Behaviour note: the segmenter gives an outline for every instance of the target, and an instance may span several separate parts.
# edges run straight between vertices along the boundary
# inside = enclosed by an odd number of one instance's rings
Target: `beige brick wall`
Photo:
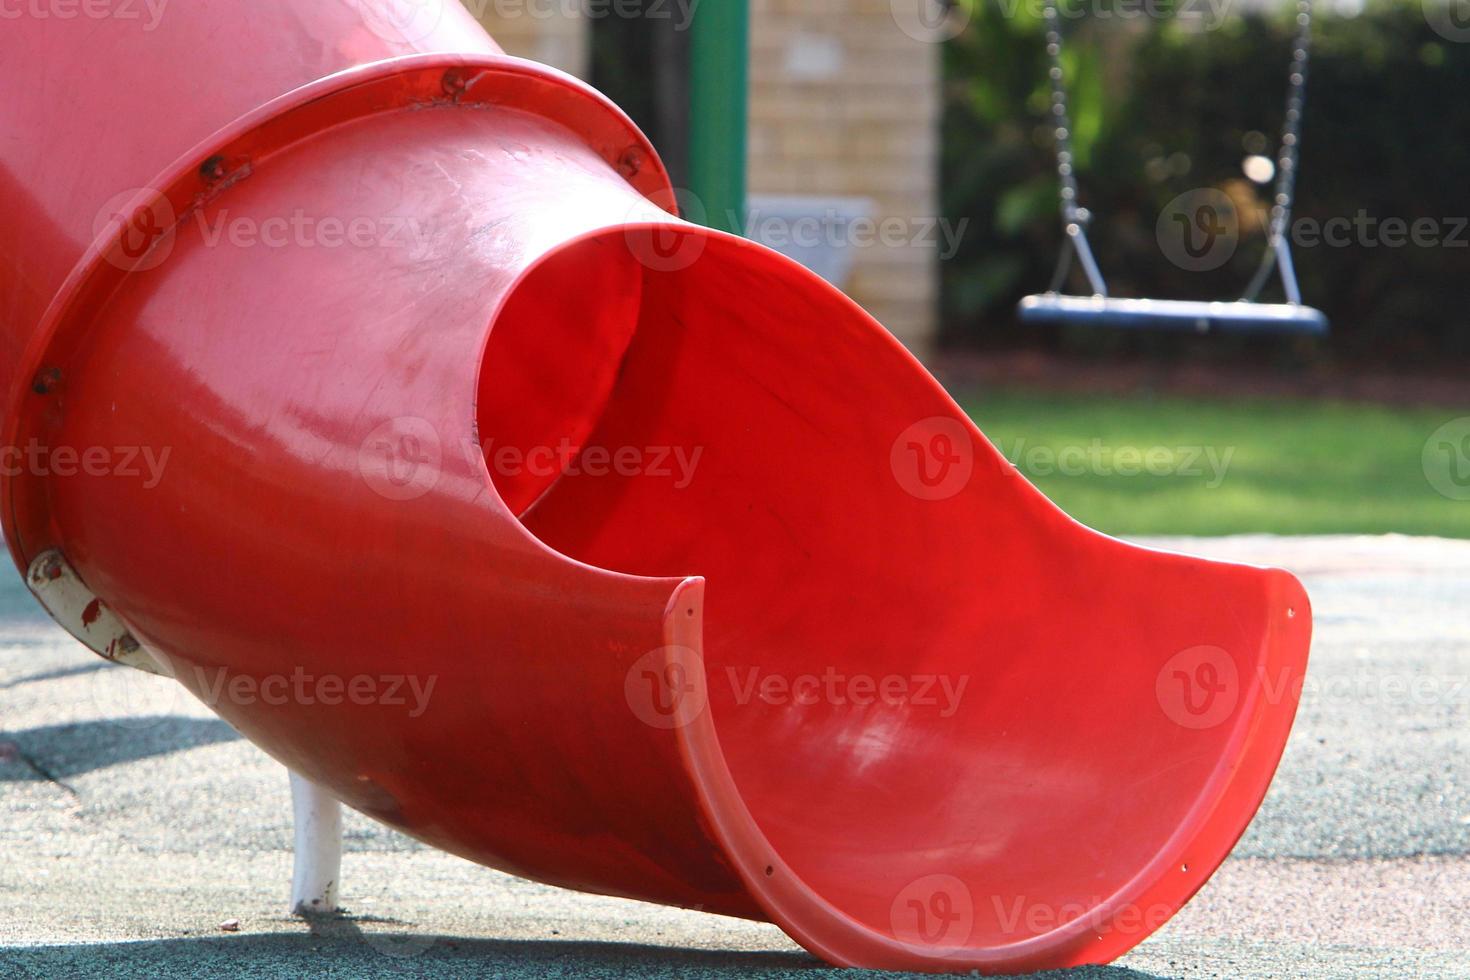
[[[884,236],[895,240],[922,236],[937,217],[937,176],[940,45],[907,34],[894,15],[894,4],[912,6],[929,0],[752,0],[751,120],[749,174],[752,195],[855,196],[871,200],[873,221],[896,220],[903,233]],[[923,241],[897,245],[889,241],[856,247],[848,292],[921,357],[929,353],[936,331],[939,247]],[[544,16],[548,10],[576,10],[577,4],[520,4],[503,0],[462,0],[509,53],[541,60],[585,77],[589,56],[588,25],[584,17]]]
[[[580,15],[581,5],[567,2],[548,3],[531,0],[460,0],[508,54],[539,61],[581,77],[586,77],[590,58],[589,33],[586,18]]]
[[[873,200],[873,220],[898,219],[890,227],[904,232],[857,249],[848,292],[917,354],[928,355],[936,333],[939,249],[923,243],[892,243],[923,235],[936,219],[940,45],[911,37],[896,21],[892,4],[916,0],[753,0],[749,179],[752,194],[851,195]]]

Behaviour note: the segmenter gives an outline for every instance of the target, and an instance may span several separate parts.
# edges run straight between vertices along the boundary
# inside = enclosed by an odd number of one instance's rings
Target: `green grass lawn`
[[[994,445],[1054,501],[1083,523],[1113,534],[1352,533],[1400,533],[1470,538],[1470,499],[1454,499],[1436,490],[1430,479],[1462,498],[1470,493],[1470,418],[1448,431],[1440,428],[1470,413],[1447,409],[1409,409],[1331,402],[1249,400],[1233,401],[1170,397],[1110,397],[1001,390],[959,398]]]

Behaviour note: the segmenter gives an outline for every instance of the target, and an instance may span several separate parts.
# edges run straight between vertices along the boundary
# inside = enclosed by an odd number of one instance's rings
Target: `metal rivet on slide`
[[[200,167],[200,175],[206,182],[214,182],[223,179],[227,173],[227,167],[225,158],[219,155],[215,155],[206,160]]]
[[[44,369],[37,374],[33,382],[32,388],[35,393],[43,395],[51,393],[62,382],[62,374],[59,368],[51,367]]]

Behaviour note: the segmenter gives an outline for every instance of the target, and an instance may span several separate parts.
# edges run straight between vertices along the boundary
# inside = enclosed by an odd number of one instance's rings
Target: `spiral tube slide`
[[[66,625],[104,655],[169,674],[279,761],[360,811],[444,850],[546,883],[774,922],[833,964],[934,971],[1010,972],[1111,960],[1155,930],[1205,882],[1249,823],[1277,765],[1296,707],[1311,634],[1308,598],[1289,574],[1144,550],[1098,535],[1067,518],[1018,475],[920,365],[860,308],[802,268],[755,244],[680,221],[659,158],[623,114],[578,81],[502,54],[471,20],[447,5],[430,24],[393,20],[391,3],[257,1],[249,5],[170,5],[151,32],[129,23],[23,18],[0,39],[1,131],[0,194],[0,387],[8,397],[0,510],[12,554],[39,594],[71,586],[92,597]]]

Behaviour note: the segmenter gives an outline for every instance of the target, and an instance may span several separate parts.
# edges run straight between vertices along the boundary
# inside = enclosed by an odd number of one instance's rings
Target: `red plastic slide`
[[[0,47],[0,388],[6,395],[2,507],[8,545],[38,592],[74,586],[90,599],[62,622],[106,656],[171,674],[261,748],[359,810],[443,849],[544,883],[772,921],[831,963],[898,969],[1001,972],[1108,961],[1143,939],[1202,886],[1246,827],[1268,786],[1292,722],[1310,638],[1308,597],[1285,572],[1214,563],[1132,547],[1078,526],[1018,475],[923,368],[862,310],[803,268],[753,243],[686,224],[660,207],[673,199],[658,156],[622,113],[579,81],[503,54],[456,5],[423,5],[433,22],[393,21],[386,0],[255,0],[248,4],[169,4],[158,20],[24,17],[4,24]]]

